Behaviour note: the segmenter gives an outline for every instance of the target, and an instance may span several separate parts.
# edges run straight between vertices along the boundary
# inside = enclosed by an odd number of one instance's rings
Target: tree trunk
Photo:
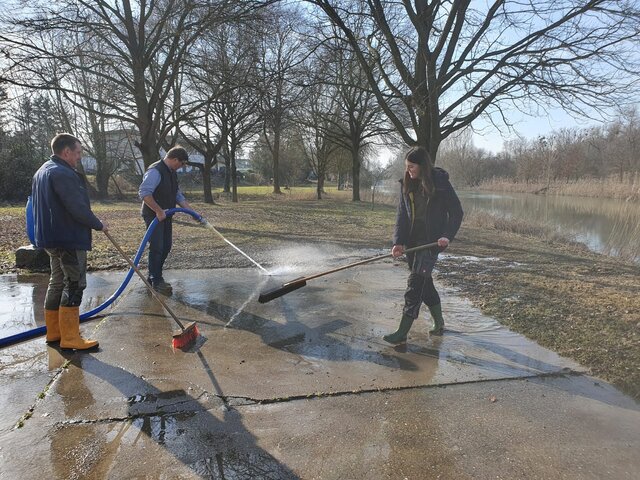
[[[237,174],[235,154],[235,147],[230,148],[231,183],[232,187],[232,203],[238,203],[237,182]]]
[[[226,193],[230,193],[231,189],[230,184],[231,186],[231,164],[229,156],[229,152],[227,151],[224,158],[225,162],[225,174],[223,192]]]
[[[324,173],[320,174],[319,172],[318,176],[317,187],[317,199],[320,200],[322,199],[322,194],[324,186],[324,177],[325,177]]]
[[[212,159],[212,156],[208,154],[203,154],[204,162],[201,170],[203,181],[203,186],[204,202],[208,204],[215,204],[212,193],[211,170],[214,163]]]
[[[160,154],[159,145],[151,122],[144,119],[144,116],[138,116],[138,127],[140,135],[140,141],[135,144],[139,149],[143,158],[144,166],[144,170],[146,171],[150,165],[159,160]]]
[[[96,175],[95,180],[97,191],[97,198],[104,199],[108,198],[108,186],[112,168],[107,157],[107,150],[106,141],[104,133],[104,127],[102,124],[102,131],[98,126],[97,122],[92,119],[94,151],[96,166]]]
[[[280,142],[280,135],[281,133],[279,128],[274,129],[274,135],[273,150],[272,154],[273,158],[273,193],[278,194],[282,193],[280,188],[279,173],[279,164]]]
[[[361,165],[359,151],[354,149],[352,152],[352,201],[356,202],[361,200],[360,195],[360,175]]]
[[[108,187],[110,176],[107,172],[98,171],[96,175],[97,198],[102,199],[108,199]]]

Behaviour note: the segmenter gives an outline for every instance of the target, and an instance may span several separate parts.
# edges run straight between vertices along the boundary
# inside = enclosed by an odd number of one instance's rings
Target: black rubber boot
[[[401,319],[400,324],[396,332],[383,336],[383,339],[389,343],[394,344],[406,343],[407,335],[413,323],[414,319],[405,314]]]
[[[438,304],[433,306],[429,306],[429,310],[433,319],[433,323],[432,328],[428,331],[432,335],[439,335],[437,336],[443,335],[444,329],[444,320],[443,318],[441,304]]]
[[[154,282],[153,283],[152,285],[154,289],[155,290],[160,293],[167,296],[171,296],[172,294],[172,286],[168,283],[163,280],[158,281]]]

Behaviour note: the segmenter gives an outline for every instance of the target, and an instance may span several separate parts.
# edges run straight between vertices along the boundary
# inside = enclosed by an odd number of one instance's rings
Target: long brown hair
[[[424,195],[430,197],[434,195],[435,189],[433,178],[433,164],[429,154],[425,148],[421,147],[412,147],[407,153],[404,160],[419,165],[419,175],[417,179],[412,179],[407,171],[405,171],[403,186],[403,193],[416,192],[420,191]]]

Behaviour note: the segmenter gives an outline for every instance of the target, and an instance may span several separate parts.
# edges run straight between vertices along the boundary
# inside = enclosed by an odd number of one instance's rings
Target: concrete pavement
[[[640,409],[637,402],[589,375],[580,366],[505,329],[450,290],[441,289],[448,326],[444,337],[429,338],[427,321],[416,321],[406,347],[385,345],[380,336],[395,328],[403,300],[406,268],[389,260],[313,280],[305,287],[264,305],[257,302],[259,292],[301,275],[266,278],[253,269],[180,270],[167,273],[175,292],[167,301],[182,321],[196,321],[202,335],[190,351],[171,350],[172,320],[136,280],[102,319],[82,324],[84,334],[100,341],[100,350],[88,353],[63,352],[39,339],[0,350],[0,479],[62,478],[280,478],[326,479],[427,478],[636,479],[640,474]],[[123,273],[92,274],[85,299],[87,306],[117,287]]]

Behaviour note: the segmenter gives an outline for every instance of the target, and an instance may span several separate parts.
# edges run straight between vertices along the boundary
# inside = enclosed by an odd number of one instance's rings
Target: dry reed
[[[640,174],[625,174],[621,180],[618,176],[612,176],[602,179],[589,179],[567,180],[563,181],[557,180],[548,183],[542,180],[530,182],[521,182],[506,178],[496,178],[483,182],[474,189],[479,190],[488,190],[496,192],[529,193],[538,193],[573,196],[620,199],[627,201],[640,201]]]
[[[511,218],[492,214],[488,212],[477,210],[471,210],[465,217],[464,222],[466,225],[492,229],[499,231],[543,239],[545,240],[566,243],[576,243],[571,238],[560,234],[551,226],[529,222],[516,218]]]

